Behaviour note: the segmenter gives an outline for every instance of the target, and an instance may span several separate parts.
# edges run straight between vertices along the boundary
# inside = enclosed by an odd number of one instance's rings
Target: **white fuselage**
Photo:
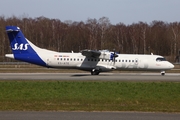
[[[84,56],[80,53],[61,53],[55,52],[52,54],[53,53],[47,54],[39,54],[44,61],[47,65],[47,66],[55,68],[71,68],[85,70],[89,71],[90,70],[95,69],[99,69],[103,72],[104,71],[109,71],[114,69],[125,70],[166,70],[170,69],[174,67],[172,64],[167,61],[158,61],[155,59],[160,58],[163,56],[153,55],[143,55],[125,54],[118,54],[118,57],[114,60],[116,61],[101,59],[95,58],[89,57],[91,58],[88,58]]]

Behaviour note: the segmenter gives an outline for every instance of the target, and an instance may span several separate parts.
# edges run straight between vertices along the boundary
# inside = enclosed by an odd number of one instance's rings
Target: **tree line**
[[[52,19],[41,16],[36,18],[26,17],[19,17],[13,16],[7,18],[3,16],[0,16],[0,62],[5,61],[10,61],[10,59],[5,59],[4,55],[11,52],[9,45],[9,41],[6,33],[5,32],[5,26],[10,25],[19,26],[26,37],[28,39],[33,43],[38,46],[43,48],[50,49],[55,51],[70,52],[72,49],[74,52],[78,52],[84,49],[100,50],[104,49],[115,50],[120,53],[133,54],[148,54],[152,53],[157,54],[164,56],[170,56],[172,61],[179,54],[180,46],[180,22],[169,23],[162,21],[153,21],[148,24],[144,22],[133,23],[129,25],[125,25],[124,23],[119,23],[115,25],[111,24],[109,18],[104,17],[97,19],[93,19],[89,18],[84,22],[82,21],[78,22],[69,20],[63,22],[58,19]]]

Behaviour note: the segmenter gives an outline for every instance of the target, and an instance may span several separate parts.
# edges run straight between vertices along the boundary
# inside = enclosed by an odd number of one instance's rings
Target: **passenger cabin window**
[[[160,58],[160,57],[155,60],[158,62],[163,61],[167,61],[166,60],[165,58]]]

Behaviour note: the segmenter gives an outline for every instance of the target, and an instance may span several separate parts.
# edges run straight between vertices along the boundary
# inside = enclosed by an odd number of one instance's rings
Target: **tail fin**
[[[30,45],[27,40],[24,36],[19,27],[13,26],[6,26],[6,30],[9,38],[11,47],[13,54],[21,54],[32,53],[36,53],[32,47]]]
[[[36,64],[43,66],[46,66],[46,63],[41,59],[39,54],[36,52],[41,49],[39,48],[25,38],[19,27],[15,26],[6,26],[6,31],[8,35],[10,41],[11,49],[12,49],[13,55],[11,54],[6,54],[6,57],[14,58],[14,59],[23,61],[31,63]]]

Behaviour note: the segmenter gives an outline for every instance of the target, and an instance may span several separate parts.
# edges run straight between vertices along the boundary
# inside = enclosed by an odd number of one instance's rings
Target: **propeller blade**
[[[114,51],[113,56],[113,61],[115,65],[115,58],[118,57],[118,56],[115,51],[115,49],[113,49],[113,53]]]

